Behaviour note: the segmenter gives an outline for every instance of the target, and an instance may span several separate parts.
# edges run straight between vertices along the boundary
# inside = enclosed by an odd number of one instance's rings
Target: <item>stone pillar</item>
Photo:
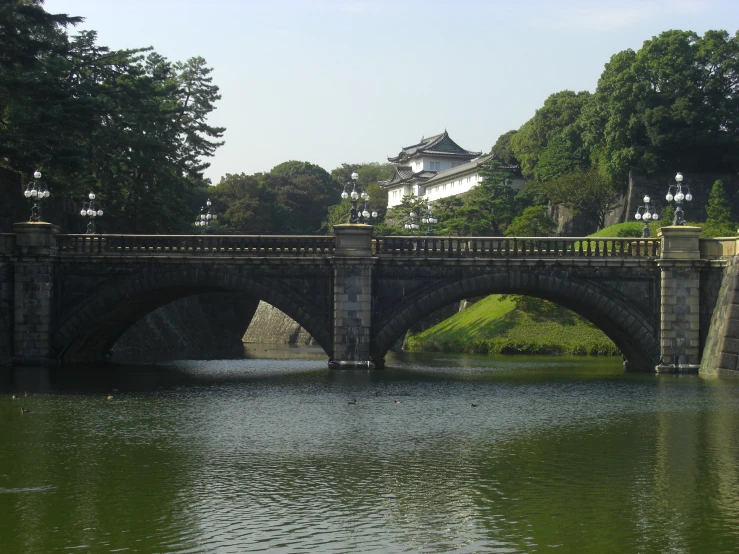
[[[42,222],[15,223],[14,228],[16,235],[16,255],[14,289],[14,315],[13,319],[14,363],[30,365],[48,363],[51,350],[51,343],[54,284],[54,268],[57,251],[56,235],[59,230],[57,226]]]
[[[661,272],[660,364],[654,369],[658,372],[681,373],[697,373],[700,366],[699,337],[700,317],[700,270],[704,263],[700,258],[699,239],[701,227],[672,226],[660,228],[659,235],[662,239],[661,258],[658,262]]]
[[[329,363],[329,368],[338,369],[374,368],[375,364],[370,358],[372,311],[372,270],[375,260],[372,254],[372,226],[361,224],[334,225],[336,244],[333,261],[334,274],[333,297],[333,356]]]

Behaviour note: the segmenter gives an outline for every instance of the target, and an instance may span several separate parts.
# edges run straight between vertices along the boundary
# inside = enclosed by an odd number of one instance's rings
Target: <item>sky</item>
[[[222,96],[208,122],[226,128],[224,145],[217,150],[205,175],[216,185],[224,174],[265,172],[287,160],[309,161],[329,171],[343,163],[384,162],[404,147],[446,129],[454,141],[468,150],[488,152],[500,135],[527,122],[550,94],[563,90],[595,90],[600,73],[612,55],[626,49],[638,50],[644,41],[669,29],[691,30],[701,34],[710,29],[724,29],[733,35],[739,28],[739,0],[589,0],[489,0],[208,0],[45,0],[46,11],[86,17],[78,29],[98,31],[98,44],[118,49],[150,46],[173,62],[204,57]]]

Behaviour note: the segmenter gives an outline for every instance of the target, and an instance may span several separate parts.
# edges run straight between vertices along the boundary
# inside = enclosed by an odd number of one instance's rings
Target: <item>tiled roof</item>
[[[497,159],[494,154],[490,154],[475,159],[468,163],[457,166],[437,173],[431,178],[424,183],[424,186],[429,186],[441,182],[443,182],[455,176],[466,173],[479,168],[487,162]],[[515,165],[499,165],[500,169],[505,169],[515,171],[519,171],[519,166]]]
[[[473,152],[465,150],[458,145],[451,139],[445,130],[443,133],[430,137],[422,139],[419,143],[404,147],[398,155],[394,157],[388,157],[388,161],[396,163],[415,156],[423,154],[443,157],[464,158],[469,159],[480,156],[481,152]]]
[[[391,179],[387,181],[379,181],[378,184],[385,188],[396,186],[403,183],[414,182],[412,181],[424,182],[434,176],[438,172],[424,170],[414,174],[410,166],[397,166],[395,173]]]

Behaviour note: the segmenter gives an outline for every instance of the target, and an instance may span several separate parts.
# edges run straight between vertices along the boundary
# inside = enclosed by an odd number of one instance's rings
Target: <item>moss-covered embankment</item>
[[[414,351],[430,351],[493,354],[523,354],[616,355],[620,352],[605,334],[588,321],[569,310],[551,302],[532,297],[505,295],[490,295],[465,310],[421,333],[406,338],[404,349]]]

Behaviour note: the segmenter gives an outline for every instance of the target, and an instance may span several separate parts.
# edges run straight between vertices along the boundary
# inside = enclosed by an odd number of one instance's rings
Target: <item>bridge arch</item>
[[[372,354],[374,360],[382,360],[389,349],[413,324],[446,305],[468,298],[493,294],[518,294],[550,300],[583,316],[604,332],[621,351],[630,368],[653,371],[659,360],[659,346],[656,329],[645,315],[628,304],[619,300],[612,291],[596,283],[574,278],[566,274],[558,275],[554,272],[543,274],[530,271],[511,271],[485,274],[428,285],[414,294],[406,298],[378,322]]]
[[[66,316],[60,323],[52,339],[52,351],[59,361],[94,361],[101,360],[125,330],[148,313],[172,301],[192,295],[208,292],[231,292],[249,295],[273,305],[300,324],[330,356],[331,352],[331,326],[324,316],[311,308],[299,294],[280,282],[246,277],[235,272],[204,268],[169,270],[146,270],[119,281],[105,283]]]

